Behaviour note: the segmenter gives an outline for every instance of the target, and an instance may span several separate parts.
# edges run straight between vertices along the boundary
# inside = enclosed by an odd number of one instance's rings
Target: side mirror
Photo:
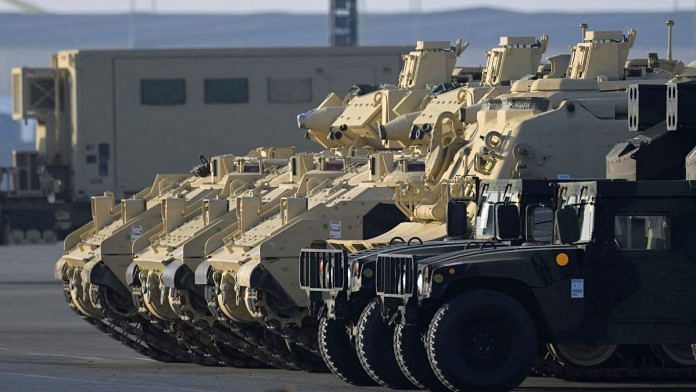
[[[566,206],[556,211],[556,223],[560,241],[565,244],[577,242],[580,237],[580,231],[578,217],[576,209],[570,206]]]
[[[520,216],[518,207],[513,204],[499,204],[495,206],[495,222],[497,237],[502,240],[511,240],[519,238],[520,234]]]
[[[467,211],[469,201],[463,200],[452,200],[448,202],[447,209],[447,220],[446,222],[447,238],[469,238],[471,233]]]

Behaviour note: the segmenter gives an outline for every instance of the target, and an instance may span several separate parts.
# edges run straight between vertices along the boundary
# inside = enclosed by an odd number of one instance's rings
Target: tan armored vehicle
[[[238,186],[214,197],[205,199],[200,207],[183,214],[175,210],[163,216],[163,225],[159,232],[135,244],[133,262],[126,275],[139,311],[146,317],[169,325],[168,330],[187,341],[192,351],[199,350],[201,355],[217,354],[216,350],[223,344],[243,351],[269,365],[280,367],[298,368],[303,367],[289,360],[281,360],[268,353],[262,353],[238,335],[226,330],[210,315],[202,301],[204,296],[192,289],[193,273],[203,260],[207,243],[221,243],[226,239],[234,236],[257,220],[277,213],[279,206],[285,199],[345,173],[368,162],[364,152],[354,149],[334,149],[318,154],[300,154],[273,163],[274,170],[248,170],[243,182],[239,176],[230,182]],[[308,171],[315,172],[313,176],[302,175]],[[179,211],[185,211],[183,204],[179,203]],[[269,169],[271,162],[264,162]]]
[[[408,239],[414,237],[424,240],[439,238],[444,235],[445,206],[450,197],[462,196],[471,192],[467,176],[474,176],[484,179],[509,178],[590,178],[603,177],[605,173],[604,155],[617,143],[631,137],[626,125],[627,105],[626,89],[630,83],[664,83],[671,74],[663,68],[650,68],[646,61],[634,60],[628,61],[628,54],[637,34],[632,29],[627,35],[614,31],[583,31],[583,41],[574,46],[567,72],[568,78],[545,77],[537,80],[521,80],[513,83],[509,93],[485,99],[464,116],[476,116],[476,121],[466,126],[465,134],[470,143],[458,150],[450,165],[443,174],[441,182],[402,185],[396,195],[396,204],[410,219],[392,230],[369,241],[329,241],[335,245],[353,251],[384,244],[396,237]]]
[[[178,346],[176,340],[165,336],[163,328],[147,323],[136,314],[125,281],[126,269],[132,261],[133,247],[160,230],[163,214],[173,220],[180,219],[175,214],[182,212],[178,207],[191,210],[202,204],[205,199],[244,185],[238,178],[251,168],[256,161],[262,162],[268,158],[285,158],[293,152],[292,148],[263,148],[250,152],[249,157],[221,156],[212,158],[212,162],[196,168],[196,175],[159,175],[152,186],[115,206],[113,194],[91,199],[93,221],[68,236],[65,242],[65,254],[56,264],[56,277],[65,283],[67,298],[71,306],[86,320],[112,336],[121,337],[121,341],[140,352],[161,360],[188,360],[200,362],[209,362],[207,358],[191,354]],[[255,172],[259,171],[259,163],[256,164]],[[213,173],[208,172],[208,167],[213,167]]]
[[[397,238],[409,243],[441,238],[445,235],[445,219],[447,202],[452,198],[464,199],[473,195],[475,183],[470,176],[485,179],[508,178],[595,178],[605,176],[605,155],[616,144],[633,136],[628,130],[626,86],[630,83],[664,83],[675,63],[650,61],[667,67],[653,68],[648,61],[627,60],[628,52],[635,38],[634,30],[625,36],[619,32],[584,32],[583,41],[574,48],[566,79],[546,78],[514,82],[509,93],[485,100],[476,114],[478,121],[466,127],[469,143],[458,151],[439,181],[400,185],[395,202],[410,219],[389,232],[366,241],[328,240],[331,246],[353,252],[385,244]],[[356,328],[357,318],[349,319],[345,329],[361,349],[357,354],[363,367],[375,382],[385,385],[377,373],[387,364],[374,362],[364,343],[365,336],[376,336],[367,330],[367,325],[383,325],[378,312],[371,312],[368,320],[360,315],[360,328]],[[566,364],[585,366],[607,354],[611,356],[611,347],[583,347],[565,346],[556,351]],[[472,213],[469,218],[479,220],[492,219],[492,212],[481,209],[479,215]],[[375,271],[367,269],[363,277],[370,277]],[[350,290],[357,278],[345,285]],[[323,265],[332,265],[332,260],[324,260]],[[476,233],[477,238],[491,233]],[[396,358],[390,356],[396,368]]]
[[[365,131],[377,120],[384,120],[394,103],[374,101],[381,115],[377,118],[369,117],[367,121],[339,125],[341,136],[324,138],[312,137],[322,126],[325,133],[333,121],[345,112],[360,111],[363,104],[354,102],[365,99],[363,95],[369,95],[371,87],[362,86],[355,89],[343,100],[338,99],[336,94],[330,94],[318,109],[302,116],[297,120],[311,124],[313,131],[308,131],[307,136],[327,148],[341,146],[347,147],[318,154],[300,154],[289,159],[287,169],[272,178],[260,179],[247,194],[227,193],[226,198],[205,199],[201,208],[187,212],[187,216],[178,217],[174,224],[169,224],[165,215],[165,227],[172,226],[152,236],[147,236],[134,245],[135,261],[126,275],[140,311],[148,317],[167,322],[171,331],[187,337],[191,342],[190,347],[201,346],[199,336],[204,322],[210,335],[217,336],[217,341],[234,342],[237,348],[244,350],[251,346],[242,341],[246,336],[238,331],[233,335],[222,329],[209,315],[205,306],[195,308],[192,303],[204,297],[184,286],[183,282],[200,263],[207,247],[218,247],[236,237],[260,221],[274,215],[282,207],[286,216],[303,208],[293,197],[305,197],[315,191],[330,186],[335,177],[350,178],[357,173],[356,167],[365,166],[367,159],[364,149],[383,145],[374,132]],[[425,48],[431,43],[421,43],[417,49],[406,57],[406,64],[417,65],[415,73],[402,73],[402,78],[440,73],[440,78],[451,78],[455,57],[463,48],[446,47],[444,52]],[[312,367],[274,344],[267,356],[249,354],[271,365],[295,368]],[[383,86],[379,91],[395,94],[391,86]],[[403,87],[398,92],[407,92],[411,87]],[[211,346],[204,344],[203,352]],[[345,119],[356,118],[346,114]],[[185,323],[177,323],[180,318]],[[284,358],[280,363],[276,358]]]
[[[297,283],[296,257],[302,244],[311,245],[312,239],[367,238],[384,231],[405,218],[393,205],[394,187],[400,184],[420,183],[425,176],[437,181],[452,154],[465,143],[462,125],[458,118],[460,108],[468,106],[504,82],[499,74],[509,77],[536,74],[546,42],[545,36],[540,42],[530,38],[502,38],[500,47],[492,50],[489,56],[498,61],[490,61],[486,69],[490,83],[472,86],[453,102],[454,97],[440,99],[438,94],[424,94],[430,89],[412,88],[404,93],[404,88],[387,88],[353,98],[344,108],[325,106],[298,118],[300,125],[309,127],[308,136],[317,139],[324,135],[311,120],[324,119],[316,124],[325,125],[328,118],[334,119],[326,140],[358,142],[369,145],[380,142],[386,147],[412,146],[399,153],[385,151],[371,153],[369,164],[331,182],[285,199],[278,214],[264,219],[255,218],[253,225],[226,239],[224,245],[209,249],[208,259],[196,271],[196,283],[207,285],[206,292],[207,302],[211,312],[240,335],[249,336],[250,340],[274,350],[266,336],[251,331],[258,330],[257,321],[281,334],[300,350],[316,353],[314,342],[315,326],[303,309],[306,300]],[[443,69],[426,64],[433,55],[433,44],[422,43],[406,60],[399,86],[414,86],[408,80],[418,80],[430,83],[438,82],[436,77],[417,74]],[[446,72],[439,72],[439,86],[446,81],[453,65],[453,58],[460,50],[439,44],[435,59],[449,65]],[[419,126],[428,130],[415,137],[404,137],[403,129],[412,130],[413,121],[422,113]],[[456,115],[443,117],[443,107],[456,107]],[[258,205],[258,200],[242,197],[239,204],[252,203]],[[435,151],[427,161],[421,156],[425,150]],[[386,108],[391,108],[392,117],[385,115]]]
[[[236,231],[225,237],[210,238],[206,245],[207,260],[197,268],[196,282],[211,285],[206,290],[206,300],[211,312],[229,329],[249,342],[287,360],[291,366],[312,369],[319,360],[310,339],[296,332],[295,326],[301,326],[305,314],[302,310],[303,295],[295,283],[297,273],[295,259],[300,248],[310,243],[312,238],[364,238],[389,229],[404,218],[393,205],[391,189],[369,185],[377,182],[398,183],[420,181],[426,165],[422,157],[422,140],[381,140],[379,130],[380,126],[403,114],[422,109],[431,87],[451,80],[456,58],[465,47],[460,43],[453,47],[444,42],[419,42],[415,51],[408,54],[397,86],[357,87],[346,101],[331,94],[319,108],[298,117],[299,126],[307,128],[307,136],[321,144],[331,142],[351,148],[402,149],[401,152],[376,151],[361,162],[354,158],[347,159],[343,165],[333,165],[331,169],[300,171],[294,173],[298,180],[294,194],[281,199],[277,209],[264,208],[264,200],[258,195],[238,197],[239,224]],[[276,288],[273,292],[251,292],[244,290],[253,283],[264,281]],[[257,321],[272,327],[288,341],[285,347],[277,344],[278,336],[269,336]],[[326,218],[338,210],[347,212],[331,222]],[[265,317],[265,308],[273,309],[272,317]]]

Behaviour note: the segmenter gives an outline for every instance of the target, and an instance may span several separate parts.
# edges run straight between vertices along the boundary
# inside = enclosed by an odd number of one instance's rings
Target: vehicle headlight
[[[423,274],[424,273],[420,272],[417,278],[416,285],[416,287],[419,295],[423,293],[423,283],[424,279]]]

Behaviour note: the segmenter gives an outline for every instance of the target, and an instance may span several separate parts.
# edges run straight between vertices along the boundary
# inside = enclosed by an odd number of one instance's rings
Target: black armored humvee
[[[430,382],[402,374],[392,349],[391,337],[395,326],[382,320],[380,303],[375,294],[375,264],[378,254],[408,252],[424,257],[467,249],[472,251],[530,242],[549,243],[552,232],[551,220],[554,190],[549,180],[492,180],[479,182],[474,200],[452,200],[448,206],[447,239],[422,243],[418,238],[393,241],[392,245],[370,249],[351,254],[339,249],[303,249],[300,258],[300,285],[307,291],[312,315],[321,321],[318,335],[320,351],[327,365],[337,376],[354,385],[370,385],[379,384],[399,388],[432,387]],[[512,207],[518,213],[511,231],[509,225],[495,225],[495,210]],[[473,201],[478,207],[473,231],[468,222],[467,207]],[[534,233],[519,235],[528,226],[527,219],[547,222],[536,226]]]
[[[560,347],[604,347],[604,356],[608,361],[617,345],[650,345],[667,366],[694,364],[689,345],[696,340],[696,181],[604,181],[562,183],[557,185],[558,206],[554,218],[554,243],[547,245],[527,245],[454,252],[424,259],[408,255],[379,254],[376,269],[377,289],[381,297],[400,300],[399,307],[403,324],[428,322],[424,346],[429,364],[441,383],[453,390],[509,390],[521,384],[533,366],[539,345],[545,343]],[[516,214],[510,208],[497,209],[497,222],[510,221]],[[629,354],[620,357],[634,366],[646,365]]]

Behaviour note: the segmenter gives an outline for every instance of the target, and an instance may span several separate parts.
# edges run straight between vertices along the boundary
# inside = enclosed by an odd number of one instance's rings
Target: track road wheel
[[[533,322],[527,311],[516,301],[504,294],[487,290],[473,290],[458,295],[443,305],[436,313],[429,327],[427,338],[427,353],[432,369],[443,384],[453,391],[509,391],[521,384],[531,370],[537,351],[537,333]]]
[[[393,349],[393,341],[394,325],[390,325],[383,320],[380,313],[381,301],[377,298],[368,304],[361,314],[358,323],[358,334],[356,344],[356,350],[362,367],[372,379],[380,385],[396,389],[413,389],[418,388],[402,372],[399,367]]]
[[[399,324],[395,327],[393,343],[393,348],[399,367],[405,376],[415,385],[419,388],[434,391],[442,391],[447,390],[447,387],[441,383],[433,371],[428,360],[424,342],[424,337],[419,327],[414,325],[409,325]]]
[[[617,350],[617,345],[589,345],[580,344],[576,345],[549,345],[549,349],[556,358],[563,364],[586,368],[593,368],[608,365],[613,358]]]
[[[692,349],[693,345],[683,344],[665,344],[661,345],[652,345],[651,348],[653,352],[663,363],[667,367],[692,367],[696,365],[696,357]]]
[[[347,383],[358,386],[373,386],[377,385],[373,379],[365,372],[361,365],[354,347],[351,342],[346,325],[342,322],[335,319],[330,319],[325,314],[319,321],[318,338],[319,351],[326,365],[332,373]]]

